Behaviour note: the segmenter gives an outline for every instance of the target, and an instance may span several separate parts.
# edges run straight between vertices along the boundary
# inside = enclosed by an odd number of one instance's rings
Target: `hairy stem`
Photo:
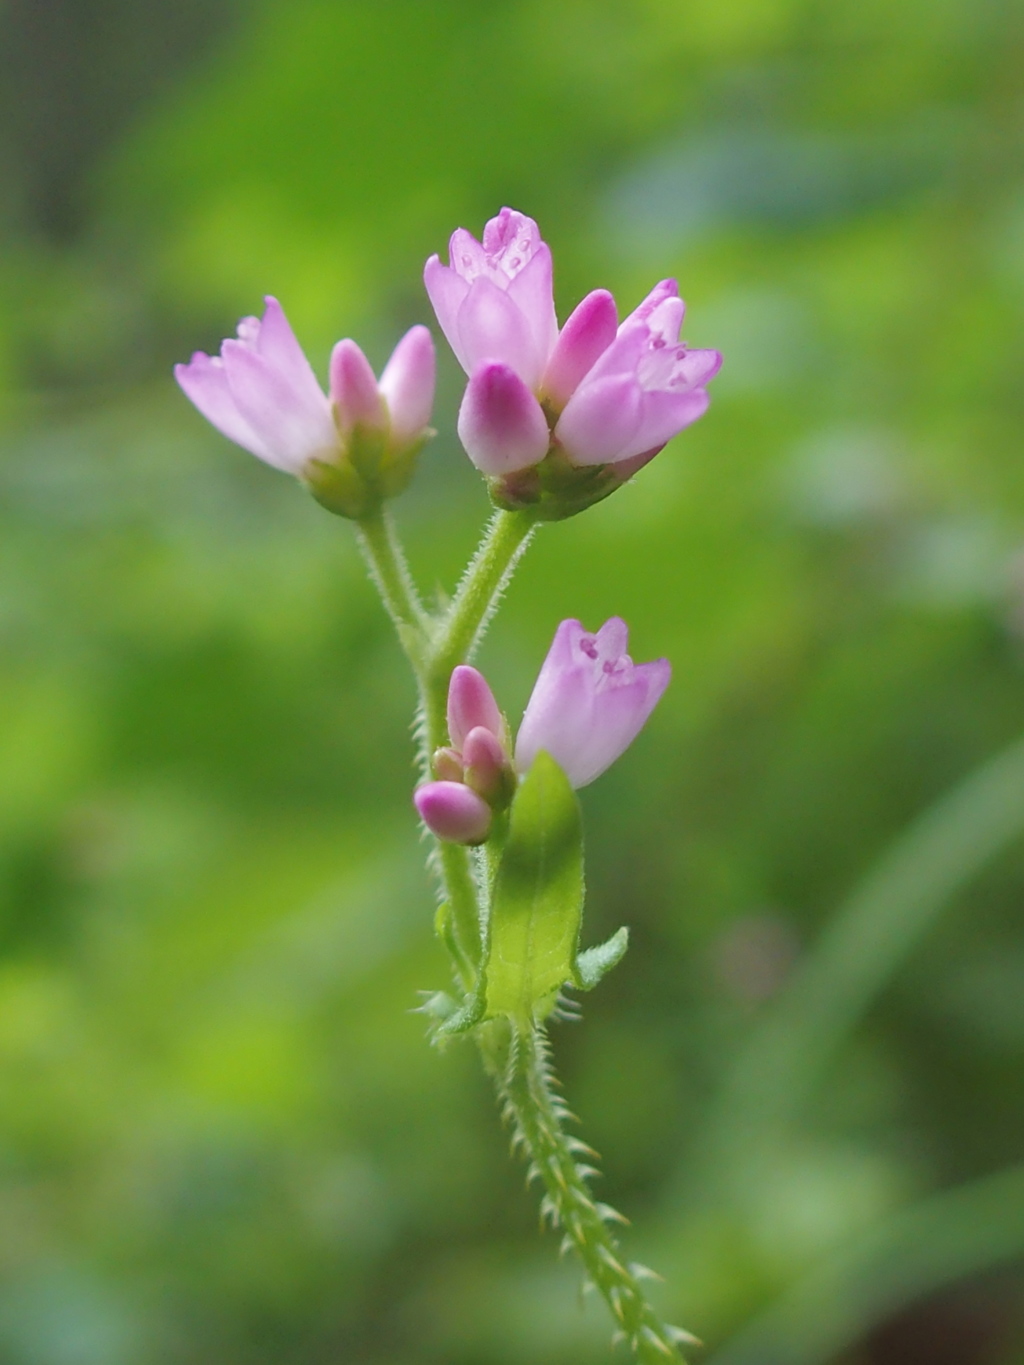
[[[529,1178],[539,1178],[546,1191],[541,1203],[542,1218],[563,1231],[562,1252],[575,1251],[584,1266],[589,1281],[601,1294],[617,1323],[616,1339],[628,1341],[637,1362],[649,1365],[681,1360],[677,1344],[695,1340],[683,1330],[663,1324],[644,1294],[641,1281],[654,1276],[647,1268],[623,1262],[608,1223],[625,1222],[614,1210],[594,1199],[586,1180],[597,1172],[578,1157],[595,1156],[585,1145],[565,1132],[564,1124],[571,1116],[556,1090],[546,1035],[539,1025],[524,1023],[491,1026],[491,1037],[481,1040],[486,1065],[494,1073],[506,1117],[514,1128],[513,1145],[523,1147],[530,1162]],[[507,1036],[503,1039],[496,1030],[507,1027]]]
[[[409,658],[418,680],[423,669],[424,657],[429,638],[431,622],[421,603],[390,513],[381,506],[356,524],[359,544],[381,598],[396,628],[403,648]]]
[[[358,523],[359,545],[415,675],[419,698],[416,729],[419,765],[424,781],[430,777],[432,754],[447,741],[447,693],[452,669],[469,657],[481,638],[534,528],[531,513],[499,511],[494,515],[446,613],[438,619],[423,608],[389,512],[379,509]],[[456,975],[467,992],[472,989],[481,958],[481,902],[469,850],[456,844],[438,843],[433,861],[440,882],[442,899],[449,905],[451,927],[457,951],[452,962]],[[468,979],[467,962],[472,968],[472,979]]]
[[[534,516],[528,511],[496,511],[481,542],[460,583],[450,607],[441,622],[431,653],[431,672],[434,679],[443,681],[444,688],[453,667],[471,657],[480,640],[535,527]]]

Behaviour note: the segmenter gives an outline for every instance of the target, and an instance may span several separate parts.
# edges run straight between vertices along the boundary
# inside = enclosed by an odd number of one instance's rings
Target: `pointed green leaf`
[[[516,794],[511,807],[508,837],[497,876],[490,922],[490,940],[486,974],[486,1013],[528,1018],[547,1003],[574,974],[584,895],[582,825],[578,802],[564,772],[546,752],[540,752]]]
[[[581,990],[592,990],[600,981],[624,956],[628,946],[628,929],[624,926],[605,942],[580,953],[576,962],[575,983]]]

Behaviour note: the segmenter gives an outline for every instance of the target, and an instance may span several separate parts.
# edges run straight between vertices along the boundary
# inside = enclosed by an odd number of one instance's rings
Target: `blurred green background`
[[[602,1196],[631,1214],[628,1251],[666,1273],[659,1304],[706,1341],[708,1365],[1014,1365],[1024,1362],[1024,569],[1024,8],[1013,0],[242,0],[1,0],[0,46],[0,1360],[5,1365],[560,1365],[608,1359],[608,1323],[537,1223],[471,1048],[427,1049],[415,992],[446,984],[409,796],[411,689],[344,524],[204,425],[170,381],[171,363],[217,341],[275,292],[321,371],[333,340],[353,333],[380,364],[404,326],[431,319],[419,279],[424,257],[507,202],[537,217],[555,253],[560,312],[601,283],[629,310],[660,276],[676,274],[689,307],[686,338],[726,352],[710,413],[619,495],[536,539],[481,660],[510,715],[517,716],[558,619],[626,616],[636,657],[671,656],[675,682],[635,748],[586,794],[590,890],[586,942],[631,925],[629,957],[554,1043],[572,1105],[606,1162]],[[398,512],[424,583],[451,585],[487,511],[483,491],[452,436],[461,376],[444,356],[435,441]]]

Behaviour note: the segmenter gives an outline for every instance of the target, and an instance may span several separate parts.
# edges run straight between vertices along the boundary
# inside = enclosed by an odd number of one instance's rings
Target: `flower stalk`
[[[503,1018],[479,1026],[477,1039],[484,1065],[493,1077],[504,1117],[513,1127],[513,1149],[521,1149],[529,1163],[529,1178],[543,1184],[541,1219],[562,1232],[561,1253],[575,1252],[585,1271],[587,1286],[597,1289],[616,1321],[616,1340],[627,1342],[638,1365],[660,1365],[681,1359],[678,1346],[697,1342],[687,1331],[663,1323],[643,1291],[643,1280],[659,1278],[643,1266],[623,1261],[611,1225],[627,1221],[609,1206],[594,1199],[587,1181],[597,1172],[587,1161],[597,1155],[564,1129],[572,1117],[556,1088],[547,1037],[540,1022]],[[444,615],[432,617],[422,608],[392,522],[382,513],[359,524],[360,545],[413,670],[420,697],[419,739],[421,764],[429,774],[432,754],[447,740],[448,683],[452,673],[476,648],[536,524],[529,512],[497,512]],[[437,839],[431,862],[440,885],[439,935],[452,957],[453,974],[465,999],[471,996],[483,967],[483,928],[500,857],[500,824],[474,869],[472,850],[457,843]]]
[[[619,488],[708,407],[706,385],[721,364],[717,351],[691,349],[679,336],[684,307],[674,280],[663,280],[621,324],[610,292],[592,290],[560,328],[555,311],[551,253],[533,220],[506,207],[486,225],[481,242],[461,228],[451,237],[448,266],[432,256],[423,277],[439,323],[468,377],[457,426],[465,451],[484,477],[496,511],[450,603],[433,609],[420,596],[386,503],[405,488],[427,439],[435,386],[435,349],[427,327],[413,326],[399,342],[378,379],[358,343],[346,337],[333,348],[327,392],[322,389],[278,302],[268,295],[263,318],[247,317],[214,357],[198,351],[174,372],[186,395],[220,432],[266,463],[295,476],[321,505],[355,523],[358,544],[412,669],[417,689],[416,737],[421,778],[413,799],[434,844],[430,858],[440,893],[435,929],[451,960],[458,999],[439,992],[425,1004],[437,1043],[472,1031],[533,1178],[543,1183],[542,1218],[563,1231],[563,1252],[575,1251],[640,1365],[680,1359],[678,1347],[696,1339],[661,1322],[641,1288],[651,1272],[622,1260],[609,1224],[626,1221],[590,1194],[589,1148],[564,1130],[570,1115],[555,1088],[543,1020],[558,1015],[565,987],[590,991],[621,958],[629,942],[626,926],[602,944],[579,950],[585,891],[582,817],[575,791],[599,777],[636,737],[670,681],[668,660],[637,664],[627,655],[627,624],[614,616],[592,635],[576,620],[561,622],[512,745],[508,723],[482,674],[468,665],[538,524],[577,515]]]
[[[660,1365],[679,1359],[679,1344],[699,1344],[691,1334],[662,1322],[643,1291],[642,1281],[661,1278],[641,1264],[624,1262],[611,1227],[628,1221],[611,1207],[594,1199],[588,1181],[599,1173],[588,1163],[598,1155],[564,1130],[573,1117],[557,1091],[547,1037],[541,1025],[525,1021],[495,1028],[495,1034],[482,1047],[486,1063],[494,1076],[505,1119],[513,1129],[513,1150],[520,1149],[528,1162],[528,1181],[539,1180],[545,1192],[541,1204],[541,1221],[562,1232],[561,1255],[575,1252],[586,1273],[585,1287],[598,1290],[618,1324],[615,1339],[628,1343],[639,1365]]]

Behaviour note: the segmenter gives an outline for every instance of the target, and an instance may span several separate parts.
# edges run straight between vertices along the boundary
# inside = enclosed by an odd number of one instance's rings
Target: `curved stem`
[[[494,514],[483,539],[464,575],[448,610],[440,624],[430,656],[432,680],[443,681],[444,688],[453,667],[471,657],[498,605],[518,560],[525,549],[536,523],[533,514],[527,511],[499,511]]]
[[[627,1341],[640,1365],[679,1361],[678,1343],[696,1340],[683,1330],[663,1324],[643,1292],[640,1281],[654,1276],[646,1268],[620,1260],[618,1245],[607,1224],[626,1221],[611,1208],[594,1200],[586,1181],[596,1171],[576,1158],[595,1154],[564,1131],[563,1122],[571,1116],[555,1089],[546,1036],[539,1025],[507,1023],[507,1039],[493,1032],[485,1045],[485,1061],[494,1073],[507,1118],[514,1124],[514,1145],[523,1146],[530,1160],[529,1179],[540,1178],[546,1191],[541,1204],[542,1219],[563,1230],[562,1252],[574,1250],[583,1264],[591,1284],[600,1292],[618,1324],[617,1339]]]
[[[452,669],[471,655],[498,603],[536,524],[530,512],[496,512],[445,614],[439,620],[424,611],[389,513],[381,507],[357,524],[360,547],[414,672],[419,695],[416,729],[419,764],[424,781],[430,777],[432,754],[447,741],[447,692]],[[438,843],[433,861],[441,886],[441,895],[450,910],[452,932],[459,952],[453,966],[465,989],[471,990],[475,981],[467,980],[466,963],[471,963],[475,975],[481,958],[481,893],[474,877],[470,851],[461,845]]]
[[[356,524],[359,543],[373,580],[398,632],[400,640],[418,677],[430,629],[431,621],[421,603],[390,513],[381,506]]]

